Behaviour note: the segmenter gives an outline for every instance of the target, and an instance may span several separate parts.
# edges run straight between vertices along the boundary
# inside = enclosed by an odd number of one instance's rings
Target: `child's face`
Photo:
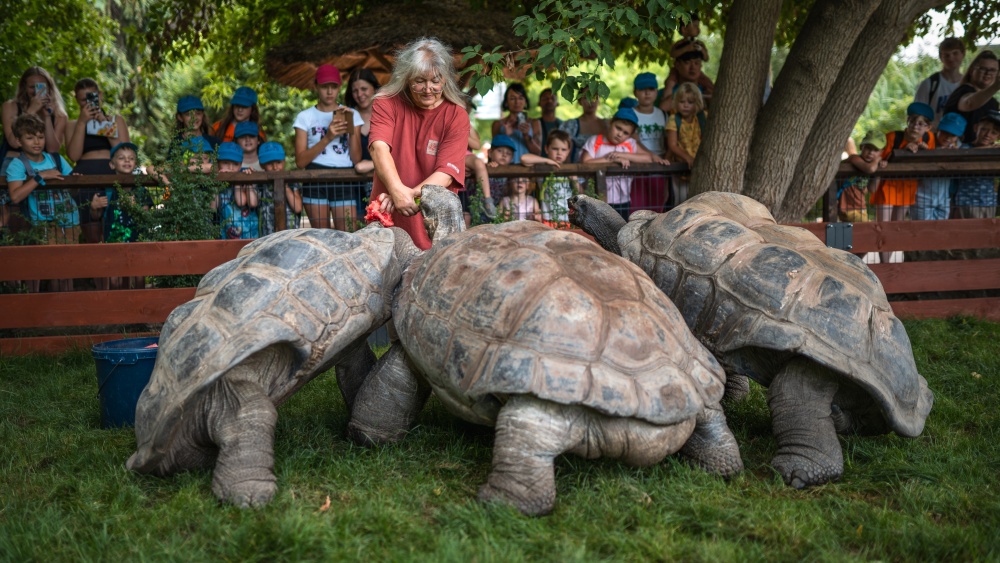
[[[964,59],[964,53],[959,49],[952,49],[948,50],[941,50],[939,53],[939,57],[945,70],[955,70],[959,69]]]
[[[981,121],[975,126],[976,138],[973,145],[977,147],[988,147],[994,145],[1000,137],[1000,126],[990,121]]]
[[[926,117],[919,115],[909,115],[907,119],[907,127],[906,129],[910,138],[919,138],[931,128],[931,122]]]
[[[251,135],[244,135],[236,140],[245,153],[256,153],[260,143],[259,137]]]
[[[316,88],[317,96],[322,105],[327,106],[331,106],[336,105],[340,89],[340,85],[332,82],[327,84],[317,85]]]
[[[129,174],[133,173],[137,165],[137,158],[135,153],[131,150],[123,148],[115,152],[115,154],[110,163],[111,168],[116,172],[120,174]]]
[[[284,170],[285,161],[281,160],[275,160],[277,161],[272,161],[262,165],[263,169],[267,171],[280,171]]]
[[[549,139],[546,149],[546,153],[551,160],[561,164],[567,161],[570,151],[569,144],[559,139]]]
[[[635,89],[633,92],[638,102],[638,107],[645,108],[651,107],[654,103],[657,95],[657,90],[654,88],[646,88],[642,89]]]
[[[861,152],[861,158],[867,162],[871,162],[875,160],[879,156],[880,152],[875,146],[868,144],[863,145]]]
[[[613,120],[609,129],[608,138],[611,144],[616,145],[623,143],[632,135],[636,127],[633,123],[621,120]]]
[[[219,172],[237,172],[241,169],[241,164],[233,161],[223,160],[218,161]]]
[[[960,137],[944,131],[939,131],[936,137],[937,143],[937,148],[948,149],[959,148],[960,144]]]
[[[511,188],[513,192],[518,195],[524,195],[528,193],[530,186],[530,182],[528,178],[514,178],[510,180]]]
[[[41,155],[45,146],[45,137],[44,133],[32,133],[28,132],[21,135],[18,139],[22,146],[21,150],[27,155],[31,157],[37,157]]]
[[[189,169],[195,169],[205,165],[211,163],[211,159],[208,153],[201,153],[199,154],[195,154],[191,156],[188,162]]]
[[[251,112],[251,107],[247,106],[233,105],[233,112],[236,122],[246,122],[250,118]]]
[[[204,116],[204,111],[195,109],[179,114],[186,130],[195,130],[200,129]]]
[[[514,151],[507,147],[495,147],[490,149],[489,154],[490,161],[496,162],[500,165],[507,165],[512,162],[514,155]]]
[[[695,114],[697,107],[695,102],[691,96],[679,95],[676,100],[677,111],[684,117],[688,117]]]

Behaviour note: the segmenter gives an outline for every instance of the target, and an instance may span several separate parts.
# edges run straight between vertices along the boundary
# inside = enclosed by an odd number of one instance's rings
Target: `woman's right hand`
[[[27,113],[34,114],[40,114],[44,108],[48,107],[49,103],[49,97],[47,94],[43,96],[33,96],[31,100],[27,109]]]

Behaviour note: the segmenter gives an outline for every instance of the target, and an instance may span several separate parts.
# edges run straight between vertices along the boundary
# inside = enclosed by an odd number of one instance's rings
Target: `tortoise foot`
[[[522,494],[504,489],[488,482],[480,487],[478,494],[479,501],[486,503],[496,502],[512,506],[524,514],[530,516],[543,516],[551,513],[554,508],[556,495],[554,489],[536,494]]]
[[[265,505],[272,500],[277,490],[276,480],[272,477],[271,479],[245,481],[231,484],[213,483],[213,493],[221,500],[229,503],[240,508],[257,508]]]
[[[842,465],[831,459],[823,460],[813,460],[794,455],[784,455],[778,454],[772,461],[772,465],[782,477],[785,484],[797,489],[801,489],[839,480],[842,474]]]

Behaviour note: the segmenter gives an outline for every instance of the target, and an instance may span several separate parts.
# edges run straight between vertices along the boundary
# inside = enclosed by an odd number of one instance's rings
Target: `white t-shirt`
[[[311,148],[319,142],[326,133],[333,118],[333,112],[323,112],[312,106],[298,114],[292,127],[305,131],[307,135],[307,148]],[[344,134],[334,138],[312,162],[324,166],[340,168],[349,168],[353,166],[349,152],[348,134]],[[357,111],[352,109],[354,127],[364,125],[364,120]]]
[[[614,152],[625,152],[633,154],[637,153],[638,149],[636,141],[631,137],[618,145],[609,144],[603,135],[595,135],[590,137],[582,150],[595,159],[604,157]],[[607,200],[608,204],[621,204],[630,202],[630,194],[632,183],[632,176],[614,175],[610,173],[606,177]]]
[[[924,80],[919,84],[914,98],[914,102],[921,102],[929,105],[935,110],[935,118],[931,126],[936,126],[943,115],[943,110],[947,101],[953,92],[959,87],[960,83],[955,83],[947,81],[940,73],[937,87],[934,93],[934,100],[930,100],[930,94],[931,78],[929,77]]]
[[[635,135],[640,141],[644,147],[654,154],[663,157],[665,154],[665,144],[664,140],[666,120],[665,113],[659,107],[654,107],[652,112],[647,114],[639,111],[638,108],[634,108],[638,119],[638,125]]]

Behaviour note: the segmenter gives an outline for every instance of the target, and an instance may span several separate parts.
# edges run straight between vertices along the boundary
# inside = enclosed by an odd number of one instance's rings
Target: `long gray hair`
[[[436,39],[424,37],[409,43],[397,53],[394,69],[388,83],[379,90],[374,98],[391,97],[401,94],[408,103],[414,105],[409,86],[411,80],[430,71],[440,76],[443,81],[443,97],[453,103],[465,107],[467,97],[457,85],[453,58],[450,49]]]

